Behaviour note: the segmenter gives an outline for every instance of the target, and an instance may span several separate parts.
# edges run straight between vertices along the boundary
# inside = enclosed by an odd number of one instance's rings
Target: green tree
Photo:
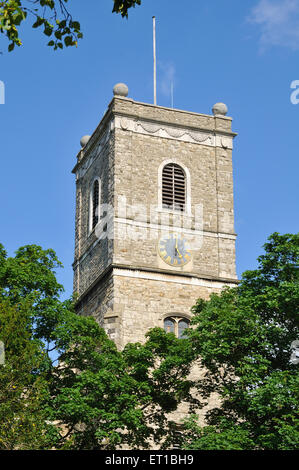
[[[213,295],[209,301],[199,300],[194,308],[195,317],[194,322],[195,327],[190,335],[190,339],[206,371],[205,376],[197,386],[200,395],[207,400],[213,392],[219,393],[219,405],[207,413],[207,427],[200,427],[194,417],[186,422],[185,447],[200,449],[296,449],[299,445],[299,374],[298,365],[290,363],[291,343],[299,337],[298,318],[299,296],[299,235],[273,233],[264,246],[266,252],[258,258],[258,269],[245,272],[238,287],[226,290],[219,296]]]
[[[141,5],[141,0],[113,0],[114,2],[113,12],[118,13],[119,13],[123,16],[121,17],[128,17],[128,10],[133,7],[135,8],[136,5]]]
[[[42,28],[45,35],[51,40],[47,44],[55,49],[53,50],[61,49],[65,46],[77,46],[78,42],[83,36],[79,22],[73,19],[71,14],[67,7],[68,0],[0,0],[0,32],[9,39],[8,51],[12,51],[17,46],[21,46],[22,42],[19,33],[19,28],[22,23],[30,17],[34,20],[32,28]],[[113,12],[119,13],[124,17],[128,17],[128,9],[141,4],[141,0],[113,0]]]
[[[186,339],[180,340],[158,328],[149,332],[145,344],[129,344],[120,352],[93,318],[75,315],[73,299],[61,302],[62,287],[57,281],[55,271],[61,265],[53,250],[43,250],[40,246],[32,245],[19,248],[14,257],[9,257],[0,245],[0,339],[5,343],[6,355],[5,366],[0,366],[0,436],[2,448],[42,449],[54,447],[58,449],[92,449],[113,448],[121,444],[146,448],[150,440],[168,447],[175,439],[176,426],[167,415],[176,409],[181,400],[188,400],[194,407],[190,393],[193,383],[187,379],[194,354],[190,344]]]
[[[175,439],[176,425],[168,418],[167,413],[175,410],[182,399],[189,400],[189,393],[192,383],[185,378],[189,372],[192,352],[189,343],[180,341],[172,335],[168,335],[158,328],[151,331],[145,344],[128,344],[124,351],[120,352],[93,319],[75,316],[57,329],[58,344],[62,352],[60,356],[61,363],[57,368],[52,370],[49,413],[52,421],[60,422],[67,434],[62,433],[55,447],[74,449],[114,449],[117,445],[126,444],[133,448],[148,448],[151,441],[157,444],[167,446],[171,445]]]
[[[61,316],[67,307],[58,299],[62,291],[62,286],[57,282],[54,271],[60,264],[53,250],[43,250],[39,247],[34,245],[20,248],[16,253],[16,257],[8,257],[2,245],[0,245],[0,339],[5,345],[5,364],[0,366],[0,449],[28,449],[51,448],[53,439],[58,434],[53,426],[48,423],[44,408],[44,404],[49,396],[48,384],[45,380],[45,373],[53,363],[50,356],[52,331],[58,323]]]
[[[0,449],[9,450],[33,450],[41,447],[47,448],[51,445],[46,435],[50,436],[51,427],[46,422],[46,417],[42,409],[44,398],[45,385],[41,376],[35,376],[33,371],[37,369],[42,361],[41,351],[38,342],[32,340],[30,332],[27,328],[27,320],[30,313],[30,307],[13,305],[7,300],[0,300],[0,339],[5,346],[5,362],[0,365]]]

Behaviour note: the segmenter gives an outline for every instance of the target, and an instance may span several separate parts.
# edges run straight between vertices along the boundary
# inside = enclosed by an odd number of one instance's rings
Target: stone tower
[[[128,90],[125,84],[117,84],[114,88],[114,96],[94,133],[81,139],[81,148],[73,172],[76,176],[76,225],[74,271],[74,291],[78,293],[77,311],[80,315],[93,315],[121,349],[129,341],[143,341],[147,329],[158,326],[181,336],[191,317],[190,310],[199,297],[207,299],[212,292],[219,292],[225,286],[236,285],[232,160],[233,139],[236,134],[231,131],[231,118],[226,116],[227,108],[222,102],[213,106],[213,115],[205,115],[141,103],[127,97]]]

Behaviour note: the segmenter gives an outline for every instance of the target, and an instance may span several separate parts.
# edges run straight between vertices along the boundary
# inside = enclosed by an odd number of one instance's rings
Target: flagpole
[[[174,105],[174,99],[173,97],[174,93],[174,89],[173,80],[171,83],[171,106],[173,109]]]
[[[154,70],[153,78],[154,84],[154,105],[158,104],[157,103],[156,88],[156,20],[154,15],[153,18],[153,52]]]

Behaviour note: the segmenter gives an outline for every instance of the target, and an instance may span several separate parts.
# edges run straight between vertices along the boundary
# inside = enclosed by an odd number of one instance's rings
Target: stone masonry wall
[[[219,293],[223,285],[220,283],[207,282],[202,285],[192,285],[192,280],[176,276],[156,275],[151,273],[145,274],[138,273],[139,277],[133,277],[136,273],[121,272],[120,269],[114,275],[114,313],[118,316],[120,325],[121,325],[118,336],[115,340],[121,349],[128,342],[144,341],[146,332],[155,326],[163,328],[164,319],[168,316],[173,315],[181,315],[191,319],[192,318],[191,309],[198,298],[208,299],[212,292]]]
[[[74,277],[74,290],[79,293],[78,313],[93,315],[121,348],[128,341],[143,341],[145,331],[154,326],[163,326],[164,317],[175,312],[187,316],[198,297],[208,298],[211,292],[219,292],[223,286],[236,281],[232,162],[232,142],[231,119],[224,116],[217,117],[164,108],[136,102],[129,99],[115,97],[110,104],[108,110],[87,144],[78,156],[78,162],[74,170],[77,180],[76,223]],[[191,202],[187,212],[183,215],[160,208],[161,172],[162,165],[169,161],[179,164],[184,168],[187,178],[187,197]],[[192,249],[192,261],[181,268],[170,267],[159,256],[157,248],[159,239],[164,233],[163,226],[169,224],[170,232],[177,233],[183,221],[189,225],[183,232],[184,239],[190,237],[197,241],[197,248]],[[90,193],[95,177],[101,180],[101,203],[107,203],[114,207],[114,239],[98,238],[99,232],[89,230],[90,204]],[[196,227],[198,206],[202,211],[202,224]],[[125,216],[120,209],[123,199],[126,207]],[[138,214],[138,208],[141,204],[143,208]]]
[[[76,311],[82,315],[92,315],[115,342],[118,348],[122,348],[129,342],[144,342],[146,331],[157,326],[163,328],[165,318],[169,316],[181,316],[192,319],[191,309],[198,298],[208,299],[212,293],[219,293],[226,286],[234,286],[236,282],[232,155],[232,142],[235,135],[231,130],[231,118],[223,116],[211,116],[139,103],[127,98],[114,97],[100,123],[84,148],[79,152],[77,164],[73,171],[76,175],[76,221],[74,273],[74,291],[80,293]],[[164,163],[172,162],[182,166],[186,174],[187,184],[187,201],[192,201],[184,215],[161,209],[161,169]],[[184,228],[182,235],[186,238],[197,242],[196,248],[192,249],[192,260],[182,268],[172,267],[166,264],[159,255],[157,248],[160,237],[165,234],[164,226],[169,225],[171,233],[178,233],[184,221]],[[89,231],[90,205],[90,192],[95,178],[99,178],[101,183],[101,204],[110,204],[114,209],[113,219],[114,239],[106,239],[102,223],[100,231]],[[189,409],[183,403],[172,417],[178,422],[185,416]],[[203,371],[197,366],[191,372],[198,378]],[[217,397],[212,396],[207,408],[217,404]],[[201,208],[202,223],[198,225],[198,208]],[[200,416],[204,415],[205,410],[200,410]],[[122,205],[125,201],[125,215]]]
[[[90,232],[90,196],[95,179],[99,177],[100,183],[100,203],[113,205],[114,186],[113,169],[114,162],[113,159],[114,138],[112,133],[110,138],[100,152],[96,149],[89,152],[93,157],[92,163],[77,179],[76,229],[75,234],[75,250],[74,273],[74,290],[81,295],[91,286],[104,271],[112,261],[113,245],[113,241],[106,238],[99,240],[95,229]]]
[[[233,219],[233,198],[231,153],[226,150],[195,144],[136,134],[116,129],[115,141],[115,195],[125,198],[127,206],[136,208],[138,213],[138,206],[144,205],[145,211],[139,217],[140,222],[151,223],[155,214],[155,223],[159,225],[163,221],[162,216],[168,215],[170,224],[176,232],[176,225],[181,226],[181,216],[176,216],[177,222],[172,220],[173,216],[165,211],[152,211],[153,206],[158,208],[158,171],[162,162],[169,159],[188,168],[190,172],[191,215],[188,219],[189,229],[194,230],[196,207],[202,205],[203,215],[203,242],[200,249],[193,250],[193,261],[192,272],[215,277],[236,278],[234,251],[235,237]],[[113,260],[117,264],[158,267],[157,248],[158,239],[161,234],[157,232],[157,238],[153,238],[153,230],[142,227],[135,223],[136,219],[136,212],[127,209],[126,220],[131,221],[131,226],[127,228],[126,237],[115,240]],[[225,238],[225,244],[229,251],[220,251],[219,231],[229,238]],[[116,203],[115,216],[119,215]],[[191,266],[185,266],[184,271],[189,270]],[[122,224],[117,219],[114,224]],[[202,234],[193,236],[200,238]]]

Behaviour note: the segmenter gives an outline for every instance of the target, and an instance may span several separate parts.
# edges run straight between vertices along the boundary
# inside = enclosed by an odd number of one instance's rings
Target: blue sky
[[[20,30],[24,46],[9,54],[5,38],[0,39],[0,81],[5,82],[5,105],[0,105],[1,167],[0,199],[1,203],[0,239],[11,256],[19,246],[33,243],[55,250],[65,267],[58,274],[59,281],[64,284],[67,297],[72,293],[72,266],[74,245],[75,181],[71,173],[82,135],[93,133],[112,97],[112,88],[116,82],[125,82],[129,88],[129,96],[138,101],[152,102],[152,15],[157,17],[158,105],[171,107],[170,82],[174,81],[174,107],[210,115],[213,104],[220,101],[225,102],[233,119],[233,130],[238,133],[233,156],[234,174],[235,224],[237,235],[237,270],[239,277],[244,270],[256,267],[256,260],[266,239],[273,231],[298,233],[298,177],[299,169],[298,140],[299,106],[291,103],[291,82],[299,79],[299,0],[215,0],[211,1],[191,0],[142,0],[142,5],[130,11],[128,21],[112,13],[112,0],[69,0],[69,6],[74,18],[80,21],[84,36],[78,47],[56,52],[46,46],[47,38],[40,32],[31,28],[31,20]]]

